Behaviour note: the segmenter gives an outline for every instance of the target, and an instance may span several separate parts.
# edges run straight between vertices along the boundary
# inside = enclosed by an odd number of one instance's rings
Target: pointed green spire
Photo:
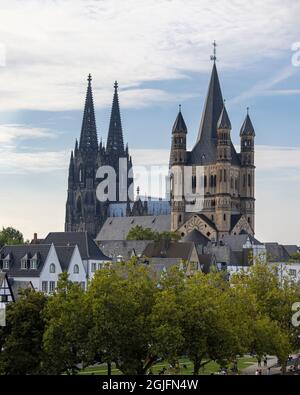
[[[83,117],[81,133],[79,147],[80,150],[85,152],[89,151],[90,152],[92,151],[97,152],[98,148],[98,142],[96,125],[94,109],[93,97],[91,83],[92,78],[90,73],[88,79],[88,84]]]

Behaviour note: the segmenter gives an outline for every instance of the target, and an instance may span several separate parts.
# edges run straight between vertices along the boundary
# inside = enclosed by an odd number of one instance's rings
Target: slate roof
[[[128,260],[132,257],[132,253],[137,256],[140,256],[148,244],[153,241],[141,240],[122,240],[118,241],[112,240],[106,241],[98,242],[99,247],[100,247],[104,254],[112,258],[113,259],[119,257],[117,256],[122,256],[124,260]]]
[[[264,243],[267,251],[267,258],[269,262],[287,262],[290,258],[289,254],[283,246],[276,242],[266,242],[268,243]]]
[[[114,240],[120,241],[121,240],[126,240],[129,230],[137,225],[139,225],[145,228],[149,228],[155,231],[161,232],[166,231],[170,231],[171,225],[171,220],[170,215],[161,215],[157,216],[144,216],[122,217],[108,217],[101,229],[96,238],[97,241]]]
[[[15,301],[19,299],[20,297],[20,292],[26,289],[34,289],[34,288],[31,281],[17,281],[12,278],[9,278],[9,283],[10,283],[13,295]]]
[[[252,235],[248,234],[244,233],[246,234],[234,235],[225,235],[222,240],[224,244],[229,246],[230,247],[232,251],[241,251],[243,250],[243,246],[247,241],[248,237],[253,245],[264,245],[254,237]]]
[[[300,248],[296,245],[283,245],[284,248],[289,255],[290,256],[291,256],[300,252]]]
[[[240,131],[240,136],[251,136],[255,137],[255,131],[249,115],[250,114],[247,114]]]
[[[166,242],[162,241],[160,242],[155,242],[149,243],[143,252],[143,256],[151,258],[173,258],[185,260],[189,260],[191,254],[195,244],[188,242]]]
[[[210,272],[211,268],[215,263],[215,259],[213,255],[211,254],[198,254],[199,261],[202,272],[206,274]]]
[[[73,254],[75,249],[75,246],[55,246],[55,248],[59,261],[60,262],[62,271],[68,271],[69,265]]]
[[[192,242],[196,244],[200,244],[206,246],[210,241],[208,238],[199,231],[197,229],[193,229],[192,231],[185,236],[183,237],[182,241],[185,242]]]
[[[51,244],[31,244],[27,245],[20,245],[4,246],[0,251],[0,259],[3,259],[7,254],[11,254],[10,270],[8,270],[9,276],[18,277],[38,277],[41,272],[50,250]],[[21,261],[24,256],[27,255],[29,259],[36,254],[39,256],[37,270],[31,269],[21,269]]]
[[[107,256],[106,257],[96,244],[90,235],[86,232],[50,232],[45,239],[43,243],[54,243],[55,247],[60,246],[73,246],[77,245],[81,256],[83,260],[95,259],[100,260],[111,260]]]
[[[175,121],[172,129],[172,133],[178,132],[182,132],[187,133],[187,128],[184,119],[182,115],[181,108],[178,113],[177,117]]]
[[[223,108],[217,124],[217,129],[222,129],[231,130],[231,123],[225,106],[223,106]]]
[[[214,63],[208,90],[201,121],[197,140],[195,145],[188,156],[189,165],[190,164],[206,165],[215,163],[217,158],[217,124],[223,108],[224,103],[217,71],[216,64]],[[240,158],[231,142],[232,160],[232,164],[236,165],[240,165]]]

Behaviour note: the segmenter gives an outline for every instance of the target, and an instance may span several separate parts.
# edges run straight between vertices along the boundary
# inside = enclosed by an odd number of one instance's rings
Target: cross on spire
[[[216,50],[217,44],[215,40],[212,44],[213,46],[213,55],[211,56],[211,60],[215,63],[217,60],[216,54]]]

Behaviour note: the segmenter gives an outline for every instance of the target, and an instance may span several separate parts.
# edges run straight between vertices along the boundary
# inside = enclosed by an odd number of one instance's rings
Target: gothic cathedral
[[[97,169],[101,166],[111,166],[115,169],[117,186],[119,182],[119,158],[125,158],[127,161],[127,168],[129,173],[132,168],[132,160],[128,150],[128,146],[124,147],[123,136],[120,112],[118,94],[118,85],[115,81],[114,88],[114,93],[106,148],[103,144],[101,139],[99,146],[98,141],[91,83],[91,76],[89,75],[79,146],[76,139],[74,153],[72,150],[70,160],[68,180],[68,190],[66,208],[65,231],[87,231],[95,238],[108,216],[109,207],[112,202],[101,202],[97,200],[96,193],[97,185],[101,180],[96,178]],[[134,181],[129,176],[127,182],[128,186]],[[118,194],[115,201],[119,201]],[[125,204],[129,201],[128,195]]]

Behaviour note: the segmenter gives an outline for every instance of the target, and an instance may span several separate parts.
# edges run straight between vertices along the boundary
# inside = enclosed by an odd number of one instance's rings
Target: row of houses
[[[50,232],[45,239],[38,239],[36,233],[30,244],[5,246],[0,250],[0,302],[8,302],[17,300],[20,289],[30,288],[47,293],[52,293],[56,288],[59,276],[63,272],[67,272],[70,280],[79,284],[83,289],[87,289],[88,281],[92,279],[95,273],[106,265],[136,257],[141,264],[150,265],[158,274],[167,271],[172,267],[183,262],[187,263],[185,269],[189,275],[196,270],[206,273],[212,270],[225,270],[229,276],[242,270],[248,270],[257,260],[262,261],[277,268],[279,277],[283,280],[286,276],[296,281],[300,281],[300,262],[294,259],[300,251],[297,246],[283,245],[276,243],[262,243],[250,234],[229,235],[217,242],[211,241],[196,229],[192,231],[178,242],[163,240],[156,242],[149,240],[126,240],[129,231],[132,226],[132,218],[125,227],[123,220],[121,229],[118,219],[109,219],[108,223],[104,225],[102,239],[93,240],[87,232]],[[157,231],[163,231],[167,226],[159,216],[157,221],[150,217],[146,220],[155,225]],[[113,222],[116,228],[112,227]]]
[[[38,239],[36,235],[30,244],[4,246],[0,251],[0,302],[7,302],[16,300],[20,289],[29,288],[46,293],[52,293],[56,288],[59,276],[63,272],[67,272],[70,280],[79,284],[83,289],[87,288],[88,281],[93,278],[95,272],[112,260],[107,256],[105,256],[87,232],[52,232],[44,239]]]

